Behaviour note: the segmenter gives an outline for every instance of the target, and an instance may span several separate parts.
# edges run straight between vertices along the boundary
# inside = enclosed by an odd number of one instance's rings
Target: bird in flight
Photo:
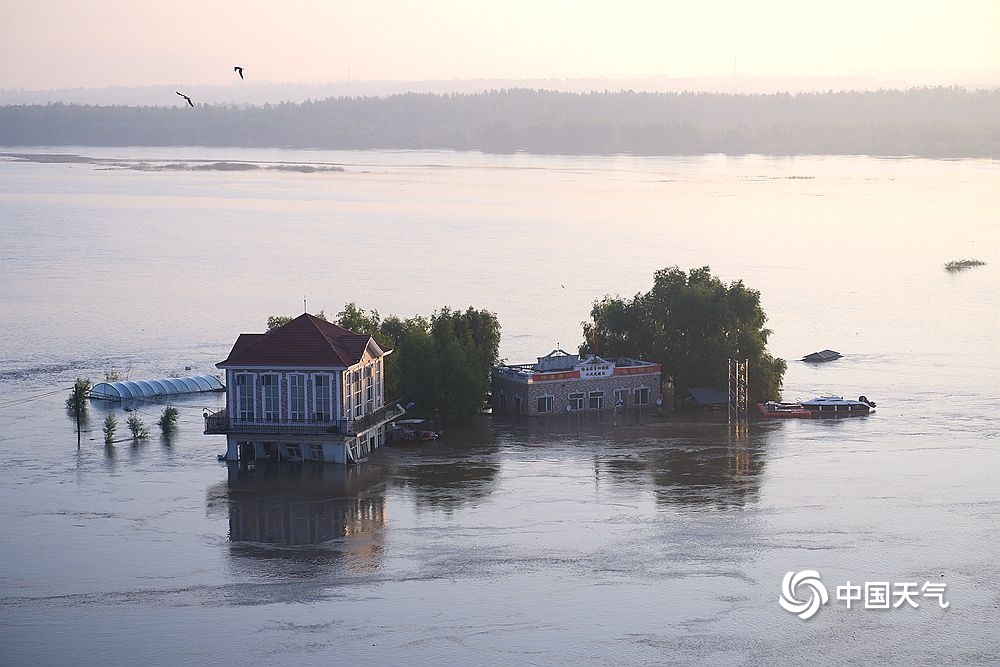
[[[177,95],[178,95],[185,99],[190,106],[193,107],[195,106],[193,102],[190,97],[179,92],[175,91]]]
[[[238,73],[241,79],[243,79],[244,78],[243,73],[243,67],[239,66],[235,66],[233,71]]]

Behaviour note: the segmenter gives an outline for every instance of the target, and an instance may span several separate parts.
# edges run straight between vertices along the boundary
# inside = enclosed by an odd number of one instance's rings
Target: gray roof
[[[842,355],[838,352],[827,349],[822,351],[812,353],[807,355],[802,358],[802,361],[830,361],[841,357]]]
[[[728,404],[729,397],[727,392],[718,389],[707,387],[688,388],[687,393],[698,405],[707,405]]]
[[[96,385],[90,391],[90,398],[114,400],[151,398],[162,396],[225,390],[221,380],[212,375],[199,375],[177,378],[166,378],[150,380],[103,382]]]

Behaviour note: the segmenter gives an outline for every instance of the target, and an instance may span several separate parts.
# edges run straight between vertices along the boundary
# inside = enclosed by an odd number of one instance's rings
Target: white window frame
[[[354,417],[361,417],[364,413],[364,408],[362,386],[360,370],[353,370],[351,378],[351,386],[353,393]]]
[[[334,419],[333,398],[333,390],[334,380],[332,375],[327,373],[317,373],[313,375],[313,414],[315,419],[321,421],[330,421]],[[322,387],[320,382],[326,382],[326,387]],[[325,412],[321,413],[320,408],[325,407]]]
[[[280,406],[280,374],[276,373],[263,373],[260,375],[261,389],[261,416],[264,421],[279,421],[281,413]]]
[[[252,373],[235,373],[235,402],[236,418],[240,420],[253,421],[256,419],[256,375]]]
[[[287,375],[287,391],[288,421],[295,422],[306,421],[308,417],[307,402],[306,379],[306,375],[302,373],[291,373]],[[300,398],[301,406],[294,405]],[[296,380],[300,383],[293,385]],[[300,390],[301,396],[297,395]]]
[[[553,408],[554,396],[550,394],[544,394],[536,397],[536,408],[538,414],[548,414],[553,412]],[[541,401],[544,400],[547,404],[547,409],[541,409],[540,405],[537,401]]]
[[[568,396],[568,401],[567,406],[569,411],[579,411],[584,409],[584,402],[587,397],[586,392],[571,392]]]
[[[364,368],[363,376],[364,380],[365,413],[372,413],[375,409],[375,396],[374,375],[372,365],[370,364]]]
[[[605,391],[592,391],[587,394],[588,402],[588,409],[595,410],[600,410],[605,408]],[[596,400],[597,405],[594,404]]]

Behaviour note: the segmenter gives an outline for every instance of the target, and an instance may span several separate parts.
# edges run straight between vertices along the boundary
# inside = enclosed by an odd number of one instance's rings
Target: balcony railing
[[[230,417],[226,409],[205,416],[205,434],[249,433],[282,435],[286,434],[317,435],[335,434],[353,436],[377,425],[393,420],[404,414],[405,410],[400,405],[393,403],[384,406],[370,413],[354,419],[326,419],[276,420],[244,419],[237,417]]]

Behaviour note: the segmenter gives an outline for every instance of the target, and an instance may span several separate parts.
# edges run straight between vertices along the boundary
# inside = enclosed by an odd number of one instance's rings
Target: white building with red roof
[[[392,350],[382,350],[371,336],[358,334],[305,313],[268,333],[240,334],[227,358],[216,366],[226,372],[227,407],[206,417],[205,433],[227,435],[227,461],[274,460],[355,463],[364,461],[372,451],[385,443],[386,424],[403,414],[404,410],[397,405],[386,406],[384,400],[384,358]]]

